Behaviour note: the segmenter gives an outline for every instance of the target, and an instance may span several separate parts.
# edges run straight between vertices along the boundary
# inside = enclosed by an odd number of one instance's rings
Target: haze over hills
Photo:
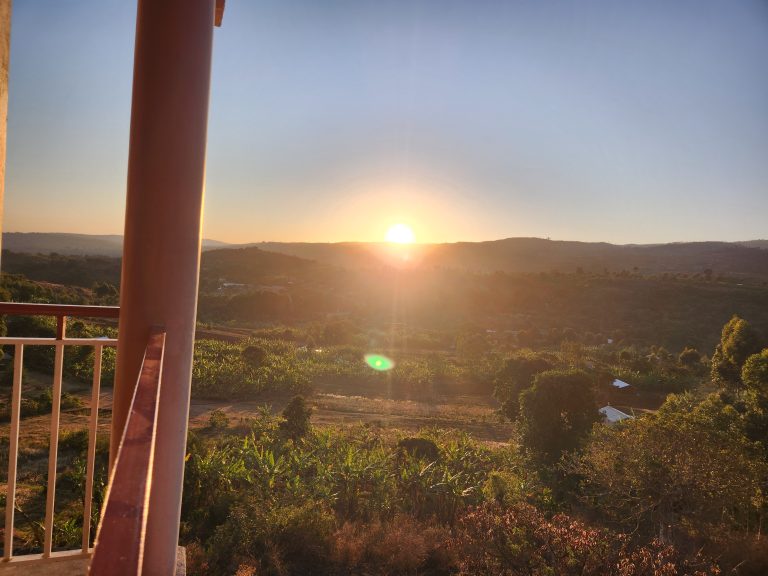
[[[382,262],[402,266],[422,266],[490,273],[498,271],[514,273],[547,272],[551,271],[572,272],[579,270],[597,272],[637,271],[643,273],[727,274],[742,277],[767,278],[768,272],[768,242],[761,240],[742,243],[714,242],[697,242],[647,245],[621,245],[568,241],[556,241],[534,238],[511,238],[500,240],[481,242],[462,242],[430,245],[394,246],[383,243],[259,243],[261,249],[328,263],[348,268],[378,267]]]
[[[66,255],[86,255],[120,257],[122,253],[122,235],[96,235],[65,233],[36,233],[4,232],[2,236],[2,249],[14,252],[41,254],[56,253]],[[203,239],[203,249],[213,249],[228,246],[228,244],[214,240]]]
[[[511,273],[572,272],[580,269],[586,272],[639,272],[645,274],[675,273],[721,275],[765,280],[768,276],[768,240],[758,240],[734,243],[724,242],[696,242],[644,245],[623,245],[570,241],[557,241],[534,238],[509,238],[495,241],[433,244],[396,245],[385,243],[291,243],[265,242],[241,245],[229,244],[212,240],[204,240],[203,268],[223,277],[231,276],[238,268],[241,273],[267,261],[270,269],[280,268],[293,269],[299,264],[296,258],[348,269],[378,268],[385,265],[450,269],[486,273],[499,271]],[[123,237],[117,235],[93,235],[46,233],[5,233],[3,237],[3,250],[19,253],[120,257]],[[267,257],[267,252],[292,257],[283,262],[279,258]]]
[[[632,246],[519,238],[489,242],[418,246],[383,244],[269,244],[271,249],[298,252],[311,259],[250,246],[204,251],[201,264],[199,312],[200,322],[241,326],[276,321],[291,323],[325,320],[343,315],[380,327],[403,320],[428,329],[477,323],[495,330],[526,330],[534,327],[543,335],[553,328],[576,327],[593,334],[621,333],[632,341],[659,344],[678,351],[689,344],[708,351],[714,348],[724,324],[735,313],[751,320],[759,331],[768,334],[768,289],[768,250],[720,242]],[[42,284],[34,290],[75,287],[90,293],[113,295],[120,282],[121,258],[95,255],[32,254],[4,250],[1,270]],[[69,291],[66,298],[81,298],[83,294]],[[5,278],[24,287],[24,279]]]

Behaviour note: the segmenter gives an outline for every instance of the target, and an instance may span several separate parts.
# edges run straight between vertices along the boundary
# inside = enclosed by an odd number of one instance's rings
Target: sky
[[[418,242],[471,241],[524,236],[621,243],[768,238],[768,3],[760,0],[555,1],[429,0],[228,0],[222,27],[215,32],[203,235],[223,242],[383,240],[390,224],[410,224]],[[19,0],[13,6],[7,170],[4,231],[120,234],[123,226],[136,2],[124,0]]]

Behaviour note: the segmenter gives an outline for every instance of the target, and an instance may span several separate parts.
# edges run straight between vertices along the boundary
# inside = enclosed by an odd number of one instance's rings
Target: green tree
[[[519,415],[519,395],[533,384],[533,379],[536,374],[552,369],[552,364],[545,358],[529,349],[525,349],[515,353],[504,360],[503,365],[496,375],[494,395],[502,404],[501,412],[511,420],[516,420]]]
[[[301,395],[297,395],[291,400],[282,413],[283,420],[280,424],[280,430],[295,441],[307,435],[311,428],[310,420],[312,409]]]
[[[118,289],[113,285],[107,282],[96,282],[93,287],[93,293],[100,301],[112,303],[118,301],[119,295]]]
[[[768,347],[759,353],[749,356],[743,365],[741,376],[743,382],[747,389],[752,390],[758,393],[762,396],[768,398]]]
[[[525,446],[535,454],[549,461],[556,460],[565,451],[574,449],[599,418],[592,382],[589,376],[582,370],[550,370],[537,375],[532,386],[520,394],[520,418],[522,439]]]
[[[748,322],[735,314],[723,328],[720,342],[717,346],[712,358],[711,373],[713,381],[730,390],[738,390],[742,384],[741,377],[742,368],[748,357],[760,351],[760,344],[758,335]]]
[[[691,394],[671,395],[657,413],[626,421],[620,425],[596,427],[576,461],[575,471],[582,479],[587,500],[597,504],[600,512],[630,529],[674,541],[681,531],[713,539],[727,535],[731,529],[742,535],[749,530],[759,530],[757,515],[763,504],[762,483],[768,470],[760,448],[746,438],[740,414],[715,393],[698,403]]]

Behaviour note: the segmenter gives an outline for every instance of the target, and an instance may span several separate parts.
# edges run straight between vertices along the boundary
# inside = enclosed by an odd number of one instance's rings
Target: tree
[[[725,537],[730,529],[741,535],[747,530],[759,530],[759,523],[754,520],[764,501],[762,485],[768,469],[759,447],[745,437],[741,417],[734,407],[724,402],[719,394],[712,394],[699,403],[691,394],[671,395],[657,413],[626,421],[620,425],[596,427],[580,455],[576,457],[573,471],[582,477],[586,500],[599,505],[599,511],[630,529],[674,539],[676,534],[690,530],[683,540],[695,533],[706,538]]]
[[[291,400],[282,413],[283,420],[280,424],[280,429],[289,437],[296,441],[308,434],[311,428],[310,420],[312,409],[301,395],[297,395]]]
[[[511,420],[517,420],[519,413],[519,397],[521,392],[532,386],[534,375],[551,369],[552,365],[549,361],[540,355],[526,349],[517,352],[504,360],[504,364],[496,375],[494,395],[502,404],[501,412]]]
[[[679,364],[684,367],[691,368],[700,364],[701,360],[701,354],[694,348],[687,347],[679,354],[678,359]]]
[[[525,446],[535,454],[549,461],[557,460],[564,451],[574,449],[599,418],[593,387],[590,377],[584,371],[572,369],[568,370],[552,370],[540,373],[535,378],[532,386],[520,394],[520,418],[522,439]]]
[[[752,390],[764,397],[768,398],[768,348],[762,350],[759,354],[752,354],[745,362],[741,374],[742,380],[747,389]]]
[[[730,390],[737,390],[742,385],[741,376],[742,368],[748,357],[760,351],[760,344],[758,336],[748,322],[736,315],[723,327],[720,342],[717,346],[712,358],[711,373],[713,381]]]
[[[118,289],[113,285],[107,282],[96,282],[93,287],[93,291],[96,297],[101,300],[110,302],[117,301],[119,294]]]

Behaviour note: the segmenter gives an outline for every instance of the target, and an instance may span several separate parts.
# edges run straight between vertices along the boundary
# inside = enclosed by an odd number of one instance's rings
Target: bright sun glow
[[[414,235],[412,229],[406,224],[399,223],[393,225],[387,230],[386,239],[389,242],[404,244],[408,244],[414,242]]]

